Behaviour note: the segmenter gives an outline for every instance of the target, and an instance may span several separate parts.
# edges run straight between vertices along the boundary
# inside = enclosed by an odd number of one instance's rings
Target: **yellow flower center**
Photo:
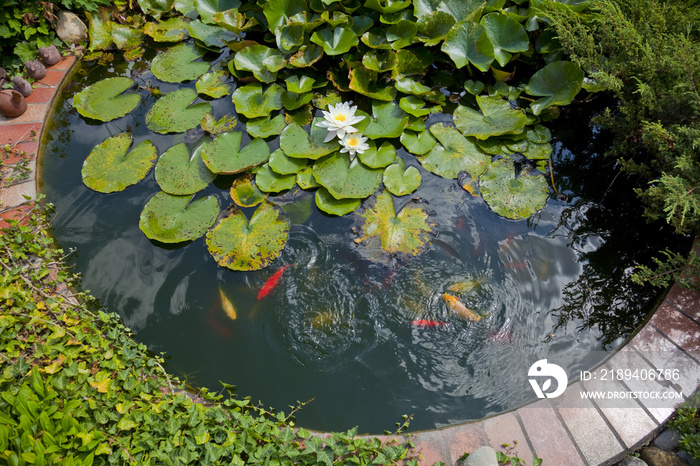
[[[345,115],[341,113],[342,114],[337,114],[334,119],[337,121],[343,122],[347,119]]]
[[[349,139],[347,143],[348,143],[349,146],[356,146],[359,144],[359,140],[357,138],[353,137]]]

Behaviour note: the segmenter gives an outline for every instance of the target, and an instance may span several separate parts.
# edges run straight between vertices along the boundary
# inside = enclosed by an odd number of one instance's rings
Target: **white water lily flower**
[[[329,111],[323,111],[324,120],[317,125],[327,129],[328,133],[323,142],[329,142],[336,136],[342,140],[348,133],[355,133],[359,130],[351,126],[363,120],[364,116],[356,116],[357,105],[350,107],[350,103],[342,102],[334,105],[329,105]]]
[[[340,152],[343,153],[347,152],[350,156],[350,160],[353,160],[356,154],[357,153],[361,154],[365,152],[370,147],[366,142],[367,138],[362,136],[360,133],[352,133],[350,134],[346,134],[340,141],[341,147]]]

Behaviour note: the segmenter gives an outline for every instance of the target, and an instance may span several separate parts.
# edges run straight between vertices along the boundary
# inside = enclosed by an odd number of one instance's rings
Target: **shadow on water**
[[[41,189],[56,207],[51,227],[61,247],[77,249],[70,259],[83,277],[82,283],[108,310],[117,312],[153,353],[166,352],[170,372],[188,374],[188,383],[216,389],[221,381],[238,386],[238,393],[280,410],[313,398],[297,415],[298,423],[310,428],[340,431],[359,424],[361,430],[378,433],[393,427],[403,414],[414,414],[412,429],[426,429],[480,418],[516,407],[536,398],[527,381],[527,368],[538,359],[547,358],[566,368],[571,378],[581,370],[589,369],[623,342],[645,318],[660,292],[631,284],[630,272],[662,247],[688,248],[689,242],[666,233],[660,225],[645,225],[637,199],[629,194],[636,181],[619,174],[613,161],[602,156],[606,138],[582,123],[591,109],[573,108],[553,125],[555,183],[569,200],[558,200],[553,194],[544,209],[528,220],[514,221],[498,217],[479,199],[464,191],[455,180],[446,180],[425,171],[413,156],[399,149],[399,156],[422,172],[423,184],[413,196],[395,199],[397,210],[417,196],[434,212],[439,229],[428,250],[418,258],[405,262],[392,261],[374,245],[356,245],[352,231],[353,215],[335,219],[319,212],[309,193],[299,192],[274,196],[290,218],[289,242],[278,259],[265,270],[238,273],[217,266],[201,238],[184,245],[164,246],[148,240],[137,226],[144,203],[159,189],[152,173],[123,192],[105,195],[90,191],[82,183],[80,169],[90,149],[110,135],[131,129],[136,143],[150,138],[162,153],[186,135],[156,135],[147,130],[142,118],[155,98],[146,90],[141,104],[132,114],[101,126],[82,120],[70,105],[71,93],[109,73],[133,76],[140,85],[152,85],[155,79],[139,64],[118,63],[113,70],[89,69],[75,78],[59,102],[41,159]],[[223,210],[232,203],[227,190],[235,177],[220,177],[200,195],[215,195]],[[454,295],[480,318],[475,322],[459,317],[444,304],[443,293]],[[259,290],[280,267],[288,264],[275,288],[264,299],[256,299]],[[229,98],[212,102],[216,119],[234,110]],[[225,310],[227,301],[236,311],[235,321]],[[176,89],[175,85],[162,84],[162,93]]]

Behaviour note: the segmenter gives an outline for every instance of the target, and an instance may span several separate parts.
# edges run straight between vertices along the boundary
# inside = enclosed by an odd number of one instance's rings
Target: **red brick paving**
[[[0,119],[0,146],[3,146],[7,144],[16,144],[20,142],[32,139],[32,134],[35,134],[34,138],[38,138],[41,127],[41,122],[27,123],[18,124],[11,119],[4,120]]]

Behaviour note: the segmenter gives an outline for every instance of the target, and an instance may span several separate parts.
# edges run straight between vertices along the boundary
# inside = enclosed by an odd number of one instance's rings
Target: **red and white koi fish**
[[[469,320],[475,322],[481,319],[483,317],[478,315],[469,309],[463,304],[455,297],[446,293],[441,296],[449,309],[456,313],[460,316]]]
[[[257,299],[259,300],[265,297],[272,292],[280,280],[283,273],[285,269],[293,265],[294,264],[287,264],[279,269],[266,281],[259,291],[257,295]]]
[[[436,327],[440,326],[447,325],[447,322],[436,321],[432,320],[418,319],[420,320],[415,320],[411,321],[411,324],[415,326],[422,327]]]

